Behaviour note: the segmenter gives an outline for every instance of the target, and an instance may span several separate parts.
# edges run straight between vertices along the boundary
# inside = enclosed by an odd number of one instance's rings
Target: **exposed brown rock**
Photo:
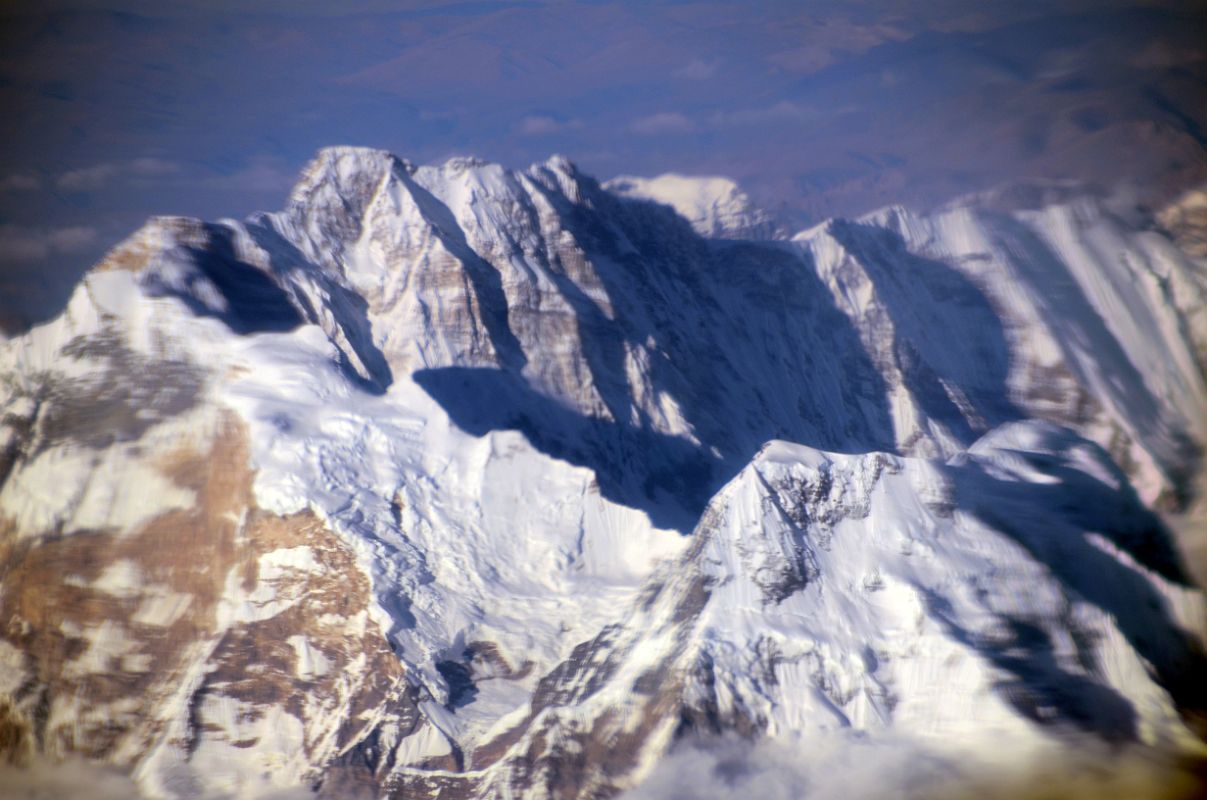
[[[7,702],[0,701],[0,763],[17,764],[24,764],[32,753],[32,738],[28,720]]]
[[[326,706],[346,702],[349,712],[335,740],[341,748],[366,735],[363,713],[391,703],[391,718],[413,731],[420,720],[401,665],[376,627],[366,619],[358,636],[346,623],[369,607],[371,587],[344,543],[309,511],[281,517],[255,507],[244,426],[232,415],[225,415],[207,449],[185,444],[154,459],[159,471],[177,485],[197,493],[193,508],[164,512],[132,531],[72,531],[18,540],[11,522],[0,521],[0,619],[5,620],[0,636],[26,655],[27,678],[11,705],[0,706],[0,752],[13,757],[31,742],[51,754],[77,753],[94,758],[110,758],[123,742],[135,753],[149,749],[163,732],[152,711],[176,690],[199,653],[196,646],[210,644],[209,669],[190,701],[194,716],[189,748],[205,737],[225,737],[228,733],[199,714],[204,698],[214,693],[241,700],[256,708],[275,703],[303,721],[308,703]],[[241,590],[250,593],[263,579],[259,559],[275,550],[309,546],[317,569],[289,571],[272,579],[274,594],[295,602],[270,618],[220,629],[217,614],[230,575],[237,575]],[[324,674],[298,678],[296,653],[287,640],[298,634],[330,665]],[[127,562],[140,583],[114,588],[95,585],[107,567]],[[101,630],[119,638],[121,653],[92,655],[95,663],[80,665]],[[140,617],[139,609],[171,601],[184,607]],[[51,713],[56,704],[77,702],[76,710],[62,719]],[[358,659],[365,660],[359,681],[349,678],[349,666]],[[247,749],[256,742],[239,738],[231,744]]]

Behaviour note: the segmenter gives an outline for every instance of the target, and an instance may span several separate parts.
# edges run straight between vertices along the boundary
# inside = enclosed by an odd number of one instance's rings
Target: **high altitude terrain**
[[[282,211],[237,222],[154,218],[91,270],[58,318],[0,346],[0,743],[13,757],[81,755],[127,769],[149,797],[256,796],[295,786],[331,797],[604,797],[638,784],[677,742],[730,734],[806,746],[852,734],[889,738],[962,763],[1025,761],[1071,729],[1108,742],[1193,753],[1207,701],[1203,636],[1207,613],[1166,525],[1190,504],[1207,415],[1205,256],[1193,243],[1194,198],[1162,220],[1123,219],[1093,199],[1056,186],[974,198],[923,217],[899,207],[783,237],[732,183],[623,179],[605,188],[560,157],[519,172],[465,158],[420,168],[384,152],[337,147],[317,154]],[[660,200],[687,209],[700,231]]]

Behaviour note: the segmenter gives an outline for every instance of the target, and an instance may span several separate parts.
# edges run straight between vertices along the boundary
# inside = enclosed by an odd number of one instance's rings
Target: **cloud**
[[[102,188],[119,177],[151,179],[163,177],[178,172],[180,167],[174,162],[152,157],[142,157],[128,161],[115,163],[107,162],[66,172],[60,175],[55,184],[61,190],[76,192],[94,191]]]
[[[202,182],[205,187],[226,191],[242,193],[285,194],[296,182],[298,175],[296,170],[284,168],[273,159],[265,158],[254,158],[248,166],[231,173],[209,177]]]
[[[177,163],[162,159],[151,157],[142,157],[128,162],[127,169],[130,174],[140,177],[155,177],[173,174],[179,171],[180,167]]]
[[[41,180],[37,176],[29,174],[13,174],[0,179],[0,192],[36,191],[41,188]]]
[[[0,226],[0,263],[28,262],[43,261],[53,255],[72,254],[86,251],[94,246],[99,235],[94,227],[79,226],[56,228],[26,228],[10,224]]]
[[[928,759],[915,760],[920,752],[900,746],[878,747],[836,733],[834,740],[811,747],[778,740],[751,742],[729,737],[697,742],[679,747],[658,764],[642,784],[623,796],[622,800],[736,800],[743,798],[778,800],[842,797],[848,800],[870,800],[884,795],[900,800],[904,794],[884,792],[887,787],[905,785],[909,778],[931,770],[933,766]]]
[[[531,136],[547,135],[572,130],[582,129],[583,125],[581,120],[574,118],[566,121],[562,121],[550,116],[542,115],[531,115],[523,118],[518,125],[518,130],[522,135]]]
[[[47,241],[51,249],[56,252],[67,253],[81,252],[93,246],[97,239],[97,232],[95,228],[87,226],[75,226],[51,230],[46,235]]]
[[[95,765],[74,759],[59,763],[52,763],[47,759],[39,759],[30,766],[20,767],[9,765],[0,766],[0,796],[9,800],[36,800],[53,797],[87,797],[99,800],[125,800],[140,797],[141,793],[133,781],[113,768]]]
[[[693,80],[703,80],[712,77],[716,72],[720,62],[708,62],[699,58],[695,58],[673,73],[675,77],[683,78]]]
[[[1058,797],[1074,800],[1109,797],[1141,797],[1168,800],[1192,795],[1185,789],[1199,785],[1194,765],[1178,759],[1176,754],[1140,745],[1119,749],[1094,738],[1067,732],[1044,743],[1042,756],[1020,740],[1004,739],[998,751],[981,757],[951,749],[940,751],[922,741],[887,732],[865,737],[853,732],[836,732],[830,737],[809,742],[780,739],[752,742],[728,737],[682,744],[660,762],[640,785],[622,796],[621,800],[830,800],[925,800],[1025,800]]]
[[[715,127],[736,127],[791,122],[803,122],[821,118],[823,114],[813,109],[788,101],[782,101],[771,106],[723,112],[718,112],[710,117],[710,123]]]
[[[680,113],[674,112],[662,112],[639,118],[630,123],[630,128],[633,132],[643,135],[655,135],[693,132],[696,127],[692,120]]]
[[[77,757],[53,761],[47,757],[37,756],[24,766],[0,763],[0,800],[47,800],[51,798],[87,798],[91,800],[134,800],[145,796],[133,779],[114,767],[85,761]],[[263,800],[314,800],[314,793],[302,785],[255,793]],[[233,796],[220,791],[203,794],[204,800],[233,800]]]
[[[465,110],[460,108],[422,109],[419,113],[419,120],[426,122],[438,122],[451,120],[465,116]]]
[[[69,171],[61,174],[56,182],[58,188],[68,191],[89,191],[101,188],[119,174],[119,169],[115,164],[103,163],[88,167]]]

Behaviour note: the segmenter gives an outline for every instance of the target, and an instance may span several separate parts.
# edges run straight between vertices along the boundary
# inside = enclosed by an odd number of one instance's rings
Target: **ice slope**
[[[0,639],[7,680],[0,719],[18,748],[87,755],[129,768],[151,796],[256,795],[300,785],[334,796],[429,791],[446,796],[586,796],[636,782],[676,737],[692,729],[807,737],[844,725],[937,739],[954,730],[974,744],[1004,732],[1039,744],[1052,718],[1112,739],[1181,744],[1188,735],[1175,710],[1202,708],[1182,677],[1198,663],[1201,595],[1189,589],[1149,503],[1180,504],[1202,440],[1203,375],[1194,348],[1200,270],[1161,233],[1131,228],[1089,200],[1015,214],[961,205],[924,218],[896,208],[856,221],[836,220],[784,243],[704,239],[670,209],[610,193],[561,157],[519,172],[465,158],[419,168],[384,152],[333,147],[315,157],[282,211],[238,222],[153,219],[86,276],[59,319],[4,344],[0,354],[4,411],[0,458],[0,611],[13,622]]]
[[[672,738],[734,732],[782,739],[806,755],[846,736],[878,737],[969,767],[1018,769],[1074,729],[1120,745],[1130,742],[1196,747],[1176,704],[1202,704],[1204,598],[1173,565],[1171,553],[1146,550],[1154,520],[1101,449],[1053,424],[1025,422],[1005,425],[947,464],[882,454],[838,455],[783,442],[772,442],[711,501],[685,555],[659,572],[623,623],[605,630],[584,648],[532,722],[536,731],[490,788],[505,797],[526,769],[587,794],[621,775],[639,780]],[[568,737],[586,757],[566,764],[555,752]]]

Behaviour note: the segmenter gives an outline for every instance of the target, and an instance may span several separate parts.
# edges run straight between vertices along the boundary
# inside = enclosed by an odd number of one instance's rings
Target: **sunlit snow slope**
[[[1207,612],[1165,527],[1189,503],[1204,434],[1205,262],[1156,226],[1122,221],[1088,197],[1022,209],[977,199],[921,217],[898,207],[770,242],[719,217],[686,221],[655,191],[608,191],[560,157],[519,172],[465,158],[419,168],[384,152],[339,147],[318,153],[281,211],[238,222],[154,218],[89,272],[58,319],[0,346],[0,743],[13,757],[81,755],[128,769],[148,797],[263,796],[286,788],[333,797],[598,797],[636,785],[678,739],[731,732],[807,743],[842,729],[913,739],[961,758],[1026,757],[1063,729],[1186,752],[1198,747],[1193,721],[1207,709],[1202,635]]]

